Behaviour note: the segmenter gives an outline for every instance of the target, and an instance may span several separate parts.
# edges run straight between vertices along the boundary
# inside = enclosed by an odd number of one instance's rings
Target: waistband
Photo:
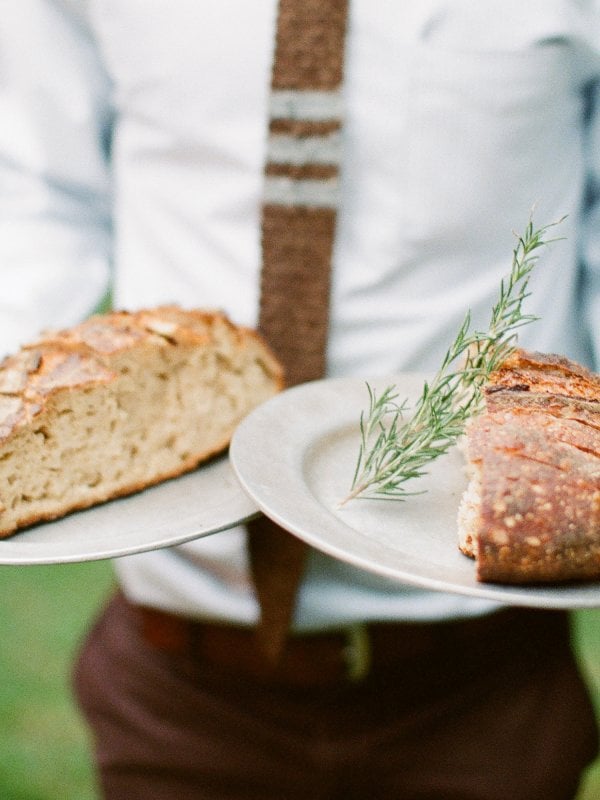
[[[398,668],[409,672],[416,664],[439,663],[439,659],[448,659],[447,668],[469,669],[478,658],[492,662],[514,653],[515,647],[524,650],[543,650],[545,644],[568,636],[566,618],[561,612],[528,609],[506,608],[480,617],[440,622],[392,622],[356,624],[333,631],[293,634],[288,637],[281,659],[274,666],[261,651],[253,628],[190,619],[154,608],[127,603],[135,617],[137,629],[145,642],[155,649],[200,665],[205,663],[222,670],[261,680],[279,681],[289,685],[324,686],[342,682],[350,683],[364,681],[368,676]]]

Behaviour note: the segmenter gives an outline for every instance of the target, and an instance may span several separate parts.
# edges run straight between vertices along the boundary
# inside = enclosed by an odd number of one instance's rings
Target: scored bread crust
[[[581,366],[563,357],[517,350],[491,377],[486,393],[486,410],[470,422],[466,437],[466,453],[471,480],[459,510],[459,548],[477,561],[477,576],[480,581],[519,584],[595,579],[600,578],[600,378]]]
[[[120,311],[92,317],[71,329],[46,333],[0,363],[0,536],[6,536],[20,528],[133,492],[194,469],[198,464],[226,449],[236,426],[248,412],[283,388],[284,378],[280,364],[262,339],[253,330],[235,325],[220,311],[186,310],[174,305],[132,312]]]

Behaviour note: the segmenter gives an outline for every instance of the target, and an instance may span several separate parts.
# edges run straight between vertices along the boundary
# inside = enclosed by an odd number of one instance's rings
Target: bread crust
[[[593,373],[563,357],[526,352],[519,350],[494,374],[486,391],[486,410],[469,424],[466,453],[478,481],[479,507],[470,536],[464,538],[460,549],[477,559],[477,576],[480,581],[521,584],[597,579],[600,575],[600,381]]]
[[[253,330],[235,325],[221,312],[165,306],[133,312],[121,311],[93,317],[70,329],[48,332],[0,364],[0,537],[24,527],[139,490],[185,473],[226,448],[237,424],[253,407],[284,388],[283,370],[269,348]]]

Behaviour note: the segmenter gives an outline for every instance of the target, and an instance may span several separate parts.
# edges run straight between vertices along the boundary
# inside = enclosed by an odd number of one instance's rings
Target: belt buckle
[[[351,682],[357,682],[362,680],[368,675],[371,664],[371,645],[368,627],[364,624],[359,623],[345,628],[346,644],[343,650],[344,661],[346,668],[346,675]]]

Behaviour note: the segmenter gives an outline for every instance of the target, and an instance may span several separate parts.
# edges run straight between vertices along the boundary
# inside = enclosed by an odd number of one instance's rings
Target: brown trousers
[[[75,672],[76,693],[93,732],[102,796],[111,800],[571,800],[575,796],[582,770],[597,754],[597,735],[593,710],[570,650],[568,619],[562,612],[508,611],[502,625],[480,626],[476,637],[460,636],[460,626],[432,625],[431,645],[423,652],[403,654],[402,635],[395,636],[395,650],[358,683],[342,680],[327,686],[299,686],[237,674],[233,665],[229,668],[159,650],[142,637],[136,611],[117,595],[89,635]]]

